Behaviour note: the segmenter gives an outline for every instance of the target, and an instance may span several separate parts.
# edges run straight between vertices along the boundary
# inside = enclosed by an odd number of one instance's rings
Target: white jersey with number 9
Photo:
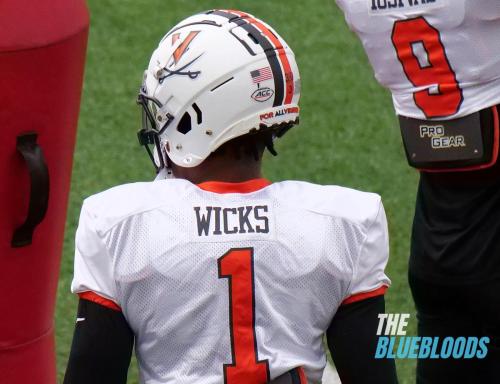
[[[342,10],[350,27],[360,37],[379,82],[391,91],[397,114],[418,119],[451,119],[461,117],[500,103],[500,0],[336,0]]]

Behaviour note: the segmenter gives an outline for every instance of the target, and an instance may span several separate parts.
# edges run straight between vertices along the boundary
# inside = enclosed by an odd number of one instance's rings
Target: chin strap
[[[271,141],[270,143],[266,143],[266,147],[269,152],[274,156],[277,156],[278,154],[275,149],[274,146],[273,142]]]
[[[156,181],[158,180],[175,179],[175,177],[172,172],[171,168],[164,168],[160,169],[156,176],[154,180]]]

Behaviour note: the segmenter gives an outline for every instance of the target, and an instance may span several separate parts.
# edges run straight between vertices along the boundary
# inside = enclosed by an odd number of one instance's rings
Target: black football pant
[[[500,384],[500,280],[472,285],[446,285],[418,278],[410,273],[409,281],[417,311],[418,329],[418,336],[424,336],[439,337],[441,341],[446,337],[473,336],[478,337],[489,336],[488,353],[484,359],[473,358],[469,359],[419,359],[417,363],[417,371],[416,384]]]

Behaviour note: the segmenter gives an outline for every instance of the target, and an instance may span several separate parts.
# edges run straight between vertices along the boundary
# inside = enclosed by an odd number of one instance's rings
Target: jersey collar
[[[249,193],[257,191],[266,187],[272,183],[270,181],[264,178],[258,178],[236,183],[213,181],[209,181],[201,183],[197,185],[200,189],[211,192],[223,194],[228,193]]]

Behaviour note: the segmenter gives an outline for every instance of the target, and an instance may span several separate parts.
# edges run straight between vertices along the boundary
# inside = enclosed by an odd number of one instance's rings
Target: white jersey
[[[384,273],[388,257],[388,238],[385,214],[379,195],[333,186],[321,186],[303,182],[289,181],[271,184],[262,179],[235,184],[211,182],[197,186],[187,181],[175,179],[119,186],[86,199],[83,206],[76,238],[75,272],[71,291],[79,293],[91,292],[118,305],[136,336],[136,352],[140,368],[141,382],[149,384],[172,383],[220,384],[263,383],[301,366],[309,383],[319,383],[326,361],[322,338],[340,305],[383,293],[391,282]]]
[[[439,118],[445,120],[464,116],[500,103],[500,0],[336,0],[342,10],[350,27],[360,38],[379,82],[391,91],[396,112],[400,115],[421,119]]]

